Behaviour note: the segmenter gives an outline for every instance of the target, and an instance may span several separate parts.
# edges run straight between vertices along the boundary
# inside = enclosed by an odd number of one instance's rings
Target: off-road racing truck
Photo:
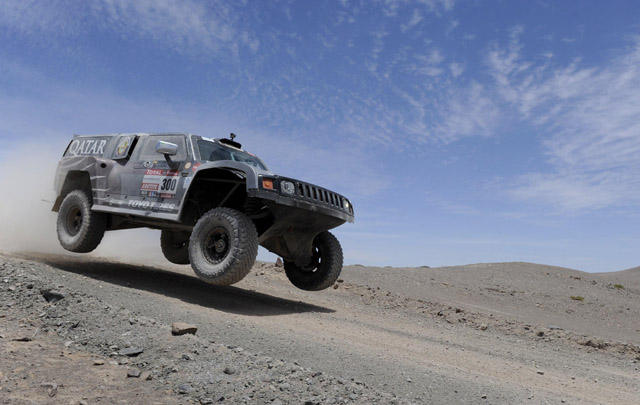
[[[80,136],[74,135],[57,167],[54,186],[57,196],[52,210],[57,213],[57,235],[62,246],[71,252],[85,253],[94,250],[102,240],[105,231],[145,227],[161,230],[160,245],[165,257],[174,264],[190,264],[197,275],[206,282],[217,285],[228,285],[238,282],[246,276],[255,262],[259,245],[282,257],[286,275],[296,287],[306,290],[322,290],[332,285],[341,273],[343,256],[339,242],[328,230],[355,219],[351,202],[342,195],[311,184],[272,173],[260,158],[243,150],[233,134],[227,139],[212,139],[185,133],[147,133]]]

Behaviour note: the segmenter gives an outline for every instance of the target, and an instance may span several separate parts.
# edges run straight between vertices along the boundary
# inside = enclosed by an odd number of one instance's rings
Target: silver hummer
[[[282,258],[286,275],[296,287],[306,290],[321,290],[333,285],[342,270],[343,255],[339,242],[328,230],[354,220],[354,211],[350,201],[342,195],[308,183],[274,174],[260,158],[244,150],[232,134],[229,139],[213,139],[185,133],[122,134],[74,136],[57,167],[54,186],[57,197],[52,210],[58,212],[57,235],[62,246],[71,252],[85,253],[94,250],[100,243],[105,231],[145,227],[161,230],[160,244],[164,255],[173,264],[190,264],[200,278],[212,284],[229,285],[238,282],[248,274],[255,261],[259,244]]]

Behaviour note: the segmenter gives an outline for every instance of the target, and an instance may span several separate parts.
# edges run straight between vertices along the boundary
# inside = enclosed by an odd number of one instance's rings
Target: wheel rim
[[[315,243],[314,242],[313,249],[313,253],[311,261],[309,265],[301,267],[304,272],[311,273],[317,272],[322,262],[322,248]]]
[[[209,233],[205,239],[203,249],[206,260],[213,264],[217,264],[223,261],[226,257],[230,249],[229,235],[226,229],[222,227],[214,227]]]
[[[78,234],[82,226],[83,221],[82,214],[81,210],[77,207],[72,207],[69,211],[66,217],[65,226],[66,230],[69,234],[74,236]]]

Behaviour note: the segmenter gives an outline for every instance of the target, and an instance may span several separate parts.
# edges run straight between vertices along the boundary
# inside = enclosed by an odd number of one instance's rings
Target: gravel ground
[[[290,285],[278,267],[258,262],[249,276],[236,286],[221,288],[202,283],[192,275],[188,266],[146,265],[103,258],[33,254],[0,254],[0,403],[252,403],[261,404],[478,403],[635,403],[640,394],[639,350],[640,296],[633,271],[622,272],[626,285],[620,287],[615,274],[591,275],[573,270],[522,263],[492,264],[433,269],[399,269],[353,266],[345,268],[342,279],[331,289],[318,293],[301,292]],[[173,335],[171,326],[178,321],[198,327],[195,334]]]

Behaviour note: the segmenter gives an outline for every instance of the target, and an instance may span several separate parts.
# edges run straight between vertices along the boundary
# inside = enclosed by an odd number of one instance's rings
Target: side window
[[[185,150],[185,140],[184,136],[174,135],[152,135],[147,138],[142,148],[139,160],[164,160],[164,156],[162,154],[156,153],[156,145],[158,141],[163,141],[172,143],[178,145],[177,154],[171,158],[177,160],[185,160],[187,156]]]

